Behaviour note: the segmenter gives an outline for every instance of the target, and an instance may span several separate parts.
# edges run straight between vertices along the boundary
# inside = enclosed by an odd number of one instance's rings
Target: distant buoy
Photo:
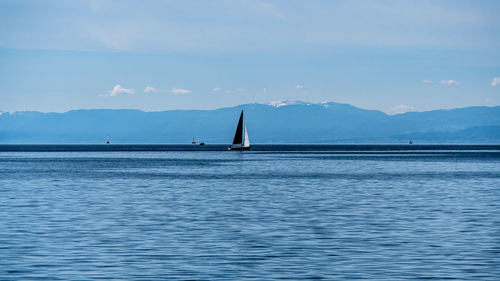
[[[412,144],[412,141],[410,139],[409,144]]]
[[[106,143],[109,144],[110,143],[109,138],[108,136],[107,139]]]

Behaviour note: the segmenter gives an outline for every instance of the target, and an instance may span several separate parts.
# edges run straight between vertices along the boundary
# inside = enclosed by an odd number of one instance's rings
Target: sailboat
[[[243,111],[242,110],[236,130],[232,145],[231,145],[227,148],[230,150],[249,150],[250,148],[250,144],[248,135],[245,122],[244,121]]]

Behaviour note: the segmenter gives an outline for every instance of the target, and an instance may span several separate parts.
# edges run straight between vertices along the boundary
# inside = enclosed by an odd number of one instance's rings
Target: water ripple
[[[456,152],[430,155],[429,151],[397,154],[391,152],[346,154],[329,151],[322,153],[266,151],[262,153],[235,153],[224,151],[82,151],[73,147],[71,151],[42,152],[10,151],[0,153],[0,280],[83,280],[96,279],[139,280],[262,280],[285,279],[336,280],[498,280],[500,273],[500,159],[497,153]]]

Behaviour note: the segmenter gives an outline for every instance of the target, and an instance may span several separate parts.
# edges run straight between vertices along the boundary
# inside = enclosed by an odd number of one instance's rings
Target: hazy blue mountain
[[[113,143],[190,143],[192,136],[198,141],[210,143],[230,143],[232,139],[240,111],[244,110],[251,142],[259,143],[406,143],[410,139],[417,143],[500,143],[500,107],[471,107],[449,110],[440,110],[424,112],[413,112],[395,115],[388,115],[379,111],[361,109],[347,104],[331,103],[314,104],[301,102],[282,102],[269,105],[261,104],[247,104],[234,107],[211,110],[176,110],[157,112],[145,112],[138,110],[74,110],[63,113],[51,113],[29,112],[1,113],[0,118],[0,143],[104,143],[108,135]]]

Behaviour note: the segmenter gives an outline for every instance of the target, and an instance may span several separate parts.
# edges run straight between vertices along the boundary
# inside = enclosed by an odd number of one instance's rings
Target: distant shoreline
[[[375,153],[392,152],[390,153],[423,151],[432,152],[444,152],[448,151],[463,152],[469,151],[494,152],[500,152],[500,144],[399,144],[252,144],[252,151],[256,152],[275,151],[302,151],[306,152],[325,151],[340,153],[349,152]],[[140,152],[155,151],[227,151],[228,144],[207,144],[203,146],[190,144],[85,144],[0,144],[0,152],[108,152],[119,151],[123,152],[132,151]]]

